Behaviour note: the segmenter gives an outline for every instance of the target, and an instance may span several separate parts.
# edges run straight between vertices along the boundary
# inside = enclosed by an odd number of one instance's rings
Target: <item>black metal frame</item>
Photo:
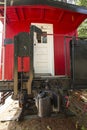
[[[30,28],[30,33],[23,32],[18,34],[18,35],[14,37],[14,95],[16,96],[18,93],[18,82],[19,84],[18,75],[18,57],[22,58],[21,59],[21,63],[23,63],[23,61],[22,61],[24,57],[30,57],[30,71],[26,73],[29,73],[29,76],[27,80],[26,88],[28,92],[28,94],[31,94],[31,87],[34,75],[34,69],[33,60],[34,56],[33,58],[34,53],[33,48],[33,40],[34,32],[40,33],[42,34],[41,28],[40,30],[38,27],[37,27],[33,25],[31,25]],[[22,64],[21,77],[21,82],[20,86],[21,90],[23,89],[23,85],[22,85],[24,81],[23,80],[23,66]]]
[[[87,89],[87,77],[84,78],[83,76],[83,78],[79,77],[76,78],[75,73],[76,75],[76,66],[77,66],[75,62],[75,52],[76,54],[75,50],[75,46],[73,45],[75,45],[77,40],[81,39],[82,40],[87,39],[86,37],[82,38],[73,36],[65,36],[64,40],[65,46],[64,45],[65,49],[65,63],[66,65],[64,66],[67,67],[67,62],[66,58],[67,60],[66,55],[67,57],[66,50],[66,39],[69,38],[73,41],[72,42],[68,44],[72,44],[70,46],[70,56],[71,64],[70,62],[71,69],[70,67],[71,76],[70,74],[71,82],[71,88],[74,89]],[[67,74],[67,70],[65,67],[65,69]],[[80,73],[83,71],[82,69]]]

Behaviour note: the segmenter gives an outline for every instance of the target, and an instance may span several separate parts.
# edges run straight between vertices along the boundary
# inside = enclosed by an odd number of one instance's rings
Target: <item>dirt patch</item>
[[[26,120],[21,122],[11,121],[8,126],[8,130],[76,130],[75,123],[74,121],[73,123],[74,119],[75,118],[70,117],[72,118],[68,117],[70,118],[63,117],[65,118],[42,118],[32,119]]]

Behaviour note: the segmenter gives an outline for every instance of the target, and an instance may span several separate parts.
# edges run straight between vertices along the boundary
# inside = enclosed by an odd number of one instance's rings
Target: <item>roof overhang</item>
[[[77,29],[77,28],[81,23],[83,21],[87,18],[87,8],[82,7],[66,3],[57,1],[49,0],[17,0],[8,0],[7,3],[7,13],[6,11],[7,20],[6,18],[7,24],[11,24],[16,22],[16,23],[20,22],[24,22],[26,21],[30,23],[32,22],[39,23],[53,23],[56,28],[56,33],[58,30],[58,33],[64,33],[71,32]],[[0,6],[0,13],[3,17],[3,8],[4,7]]]

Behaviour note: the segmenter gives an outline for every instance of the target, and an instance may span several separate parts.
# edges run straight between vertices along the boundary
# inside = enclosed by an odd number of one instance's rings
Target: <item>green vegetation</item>
[[[79,38],[80,37],[87,37],[87,19],[79,26],[78,31]],[[80,5],[81,6],[87,7],[87,0],[76,0],[76,4]]]
[[[82,125],[81,130],[85,130],[87,129],[83,126]]]
[[[76,3],[82,6],[86,6],[87,8],[87,0],[76,0]]]
[[[87,19],[79,26],[78,31],[78,33],[79,37],[87,37]]]

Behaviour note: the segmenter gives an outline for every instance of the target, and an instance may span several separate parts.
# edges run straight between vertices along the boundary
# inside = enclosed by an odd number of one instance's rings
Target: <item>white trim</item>
[[[52,76],[54,76],[55,75],[54,70],[54,35],[51,36],[53,36],[52,39],[53,41],[50,48],[51,49],[50,53],[52,53],[50,55],[52,56],[51,61],[52,67],[51,65],[52,69],[51,68],[52,72]],[[52,23],[52,35],[54,31],[53,30],[54,28]]]
[[[53,77],[55,73],[54,72],[54,37],[55,36],[51,35],[52,37],[51,41],[52,39],[52,43],[49,45],[51,45],[50,48],[50,56],[52,56],[50,63],[51,65],[51,73]],[[52,35],[53,33],[53,29],[52,30]],[[53,24],[52,27],[53,28]]]

